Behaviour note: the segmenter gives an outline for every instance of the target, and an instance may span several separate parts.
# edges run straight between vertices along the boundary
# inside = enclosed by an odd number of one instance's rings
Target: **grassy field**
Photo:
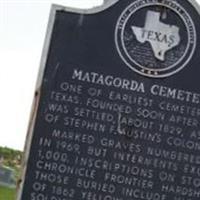
[[[0,186],[0,200],[14,200],[15,198],[15,189],[12,189]]]

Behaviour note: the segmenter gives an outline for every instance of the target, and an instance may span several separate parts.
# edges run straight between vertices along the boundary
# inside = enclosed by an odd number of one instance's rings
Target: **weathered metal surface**
[[[158,200],[198,200],[200,196],[200,172],[199,168],[200,160],[200,89],[199,78],[200,70],[199,66],[200,44],[200,14],[199,9],[194,1],[180,0],[173,1],[163,0],[129,0],[117,1],[112,0],[106,2],[102,7],[86,10],[73,9],[60,6],[53,6],[43,54],[27,139],[26,150],[21,188],[18,196],[18,200],[75,200],[79,199],[94,200],[127,200],[131,199]]]

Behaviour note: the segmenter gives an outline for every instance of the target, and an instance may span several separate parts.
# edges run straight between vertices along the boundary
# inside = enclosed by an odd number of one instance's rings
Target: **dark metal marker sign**
[[[73,10],[65,7],[53,6],[41,66],[27,142],[27,149],[28,153],[24,163],[25,167],[21,188],[18,196],[18,200],[138,200],[200,200],[200,65],[200,13],[199,8],[193,1],[185,0],[109,0],[101,7],[89,10]]]

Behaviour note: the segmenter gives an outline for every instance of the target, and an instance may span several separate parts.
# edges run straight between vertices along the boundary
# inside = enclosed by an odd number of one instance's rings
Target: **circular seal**
[[[196,46],[196,30],[192,20],[185,8],[175,1],[167,0],[137,0],[126,8],[120,16],[117,23],[115,31],[115,41],[118,52],[120,56],[127,66],[136,72],[142,75],[155,78],[168,77],[178,72],[183,69],[193,56]]]

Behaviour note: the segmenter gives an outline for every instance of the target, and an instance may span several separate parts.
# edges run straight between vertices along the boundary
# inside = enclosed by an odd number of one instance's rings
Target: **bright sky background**
[[[52,3],[74,7],[88,8],[93,6],[101,4],[102,0],[0,0],[0,95],[0,146],[6,146],[21,150],[23,150],[26,134],[29,118],[33,97],[39,66],[48,20],[50,8]]]
[[[45,35],[51,3],[59,4],[74,7],[88,8],[96,5],[100,5],[104,0],[0,0],[0,90],[1,94],[0,99],[0,146],[7,146],[16,149],[23,150],[30,113],[37,76]]]

